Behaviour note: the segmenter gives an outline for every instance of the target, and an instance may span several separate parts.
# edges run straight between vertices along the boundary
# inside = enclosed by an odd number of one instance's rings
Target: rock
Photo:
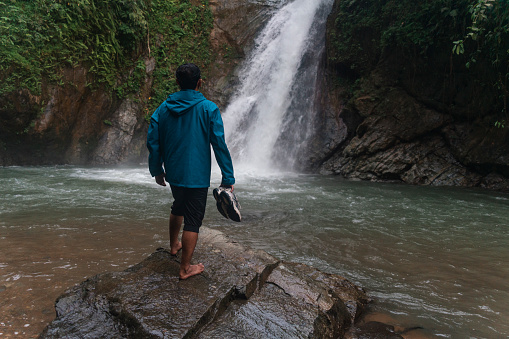
[[[21,90],[0,95],[0,166],[17,165],[45,165],[50,164],[97,165],[146,161],[148,153],[145,146],[148,125],[145,120],[144,104],[149,100],[156,61],[147,50],[139,50],[139,61],[144,61],[146,75],[145,80],[138,92],[129,97],[119,96],[100,85],[93,90],[89,85],[96,80],[84,64],[62,67],[59,84],[43,79],[41,95],[35,95],[26,90]],[[209,3],[214,16],[213,28],[210,36],[211,48],[211,62],[209,67],[202,70],[206,78],[206,85],[202,88],[206,97],[217,102],[220,108],[224,108],[236,82],[235,68],[243,59],[247,51],[252,47],[254,38],[261,27],[270,17],[270,12],[284,4],[286,0],[214,0]],[[195,5],[201,6],[200,2],[194,1]],[[125,70],[127,74],[133,70]]]
[[[214,0],[209,3],[214,16],[213,28],[210,37],[213,59],[211,65],[206,71],[207,75],[206,84],[202,90],[204,95],[215,102],[222,111],[226,107],[229,99],[234,92],[238,79],[237,68],[253,47],[255,37],[266,22],[270,19],[270,15],[276,9],[284,5],[288,0],[277,1],[271,0]]]
[[[345,338],[350,339],[371,339],[378,338],[382,339],[395,338],[413,338],[426,339],[437,338],[431,331],[425,329],[420,326],[414,326],[413,324],[405,323],[401,323],[390,314],[374,312],[371,310],[367,310],[352,328],[345,334]]]
[[[317,87],[315,91],[316,99],[316,113],[312,122],[315,132],[308,140],[308,144],[307,148],[301,157],[305,159],[306,164],[301,166],[301,168],[310,172],[320,172],[324,174],[330,174],[334,172],[323,165],[332,157],[342,152],[345,147],[355,134],[358,125],[363,119],[347,105],[347,100],[345,88],[333,86],[327,83],[327,75],[323,63],[318,67]]]
[[[349,178],[358,178],[368,180],[394,180],[411,184],[443,186],[477,186],[480,182],[482,177],[469,171],[456,161],[452,155],[447,149],[444,142],[440,137],[433,136],[411,143],[399,143],[387,149],[374,154],[364,154],[357,157],[347,157],[336,160],[341,162],[341,174]]]
[[[350,331],[346,337],[349,339],[402,339],[403,337],[395,332],[394,326],[378,322],[372,321],[365,324],[359,326]]]
[[[339,147],[335,154],[321,164],[322,172],[340,174],[348,178],[377,181],[394,180],[410,184],[444,186],[486,187],[507,191],[509,168],[507,157],[509,142],[505,142],[506,134],[496,136],[481,128],[475,128],[468,124],[456,124],[451,116],[440,113],[423,105],[399,89],[393,89],[382,93],[374,89],[370,96],[360,97],[354,100],[354,108],[364,120],[357,126],[354,137],[345,140],[343,147]],[[495,172],[499,173],[496,181],[482,179],[487,175]],[[345,134],[337,132],[337,136]],[[506,133],[500,130],[499,134]]]
[[[502,191],[509,192],[509,179],[495,172],[488,174],[487,176],[483,178],[481,183],[481,187],[491,189]]]
[[[509,129],[503,129],[497,128],[489,123],[489,119],[486,121],[478,121],[473,124],[461,123],[448,126],[442,131],[447,140],[454,155],[465,165],[476,169],[480,172],[489,173],[493,171],[499,171],[507,177],[509,176],[509,170],[508,166],[509,160]]]
[[[203,262],[206,268],[203,274],[184,280],[178,280],[179,259],[163,249],[159,249],[142,262],[124,271],[99,274],[66,291],[56,302],[56,319],[41,333],[40,338],[184,338],[280,338],[284,337],[301,338],[341,338],[351,326],[369,300],[364,291],[340,276],[324,273],[306,265],[282,262],[262,251],[253,251],[230,240],[219,232],[203,228],[194,258],[195,262]]]
[[[375,98],[369,97],[363,97],[355,100],[355,106],[360,115],[366,117],[364,121],[357,127],[357,134],[346,148],[344,152],[346,156],[354,156],[360,154],[371,154],[391,147],[399,141],[408,142],[425,135],[445,125],[448,121],[446,116],[435,111],[427,108],[419,103],[401,90],[396,88],[386,88],[381,93],[379,90]],[[362,101],[370,101],[370,105],[366,106]]]
[[[465,63],[443,51],[449,50],[450,42],[449,36],[437,36],[434,50],[409,53],[404,47],[393,45],[384,47],[380,34],[381,30],[363,25],[365,12],[378,12],[384,4],[374,1],[364,3],[354,2],[346,4],[336,1],[327,23],[327,60],[324,64],[325,85],[321,85],[323,100],[319,101],[321,111],[335,113],[322,115],[322,123],[310,145],[312,154],[310,167],[323,174],[339,174],[349,178],[376,181],[394,180],[411,184],[480,187],[509,191],[509,128],[494,123],[504,118],[494,116],[501,104],[500,98],[477,78],[476,72],[463,69]],[[355,24],[358,15],[360,26],[342,25],[345,21]]]
[[[93,153],[92,160],[93,164],[115,164],[121,162],[127,157],[132,139],[133,139],[134,131],[138,121],[138,113],[140,110],[140,106],[129,99],[122,101],[120,106],[115,112],[112,117],[111,127],[105,132],[99,140],[98,144]]]

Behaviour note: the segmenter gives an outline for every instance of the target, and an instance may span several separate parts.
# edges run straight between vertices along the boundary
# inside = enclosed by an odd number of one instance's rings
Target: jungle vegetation
[[[145,60],[151,57],[155,59],[156,66],[152,74],[154,78],[150,96],[145,105],[147,114],[166,97],[167,93],[176,90],[173,72],[179,64],[191,61],[204,68],[210,62],[210,51],[208,39],[212,25],[212,16],[207,0],[191,1],[185,0],[0,0],[0,95],[21,89],[28,89],[32,94],[40,95],[43,81],[47,81],[64,86],[60,73],[64,67],[85,66],[91,76],[89,86],[93,89],[102,88],[119,97],[136,94],[145,80],[146,74]]]
[[[91,76],[89,85],[91,89],[103,88],[120,97],[137,94],[146,78],[146,57],[153,57],[157,63],[153,72],[153,83],[149,98],[138,98],[144,101],[147,115],[171,92],[176,90],[173,73],[176,67],[183,62],[192,61],[204,68],[210,63],[211,53],[208,40],[213,20],[207,0],[0,0],[0,95],[27,88],[33,94],[40,94],[43,81],[63,86],[62,68],[84,66]],[[412,61],[450,57],[464,66],[477,81],[492,87],[496,92],[498,103],[495,109],[499,117],[499,127],[505,126],[508,112],[507,102],[509,97],[509,6],[507,0],[345,0],[336,2],[340,12],[332,28],[329,61],[346,64],[354,74],[360,75],[389,50],[398,49]]]
[[[489,88],[494,96],[495,103],[489,113],[497,116],[496,127],[505,127],[508,120],[509,76],[509,2],[505,0],[432,0],[426,1],[404,0],[345,0],[336,4],[338,12],[330,38],[329,61],[347,68],[347,73],[356,78],[373,68],[380,59],[395,51],[400,54],[403,64],[413,64],[414,68],[432,69],[441,66],[440,62],[448,65],[444,76],[452,77],[454,72],[462,72],[479,88]]]

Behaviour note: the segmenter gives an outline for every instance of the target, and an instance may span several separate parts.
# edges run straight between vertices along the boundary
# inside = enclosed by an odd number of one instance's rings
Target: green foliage
[[[201,5],[195,6],[187,0],[171,0],[169,1],[153,1],[150,11],[150,20],[149,25],[151,54],[156,60],[156,67],[153,73],[153,83],[151,96],[146,106],[146,114],[150,115],[161,102],[165,100],[168,94],[178,90],[175,75],[176,68],[183,63],[191,62],[196,64],[203,69],[210,63],[210,54],[209,37],[213,22],[212,14],[208,6],[208,0],[202,0]]]
[[[398,50],[407,55],[427,57],[451,42],[453,38],[458,38],[462,36],[463,23],[462,18],[466,16],[468,0],[350,0],[338,2],[334,25],[333,33],[329,37],[329,60],[338,63],[342,63],[355,72],[360,73],[376,64],[380,55],[385,51]]]
[[[155,107],[152,102],[161,102],[169,92],[176,90],[173,74],[177,66],[184,62],[192,62],[205,67],[210,59],[208,39],[212,25],[212,16],[206,0],[199,5],[194,5],[188,0],[0,0],[0,95],[24,88],[35,94],[40,94],[43,78],[61,86],[65,85],[61,79],[62,69],[80,64],[86,67],[92,75],[87,86],[94,88],[102,87],[122,97],[139,91],[146,79],[145,57],[150,56],[156,58],[156,67],[153,73],[154,77],[152,99],[146,103],[146,114]]]
[[[379,33],[373,36],[381,48],[399,46],[397,47],[412,48],[417,47],[421,53],[425,53],[427,49],[436,44],[438,39],[442,39],[445,32],[454,33],[458,31],[458,19],[466,10],[466,4],[469,0],[432,0],[426,1],[404,0],[368,0],[362,1],[353,0],[340,2],[340,13],[336,22],[337,27],[347,39],[356,37],[355,32],[369,29]]]
[[[58,82],[60,69],[65,66],[75,66],[80,63],[89,67],[90,72],[96,76],[96,81],[107,84],[112,87],[116,85],[118,71],[132,67],[131,54],[137,50],[145,36],[147,25],[144,13],[146,6],[145,2],[132,0],[66,0],[34,0],[30,1],[16,0],[4,0],[0,5],[0,42],[3,47],[0,51],[0,75],[2,82],[0,94],[20,88],[26,88],[35,93],[40,93],[42,76],[46,76],[52,81]]]
[[[493,87],[499,91],[501,100],[503,100],[503,114],[508,114],[508,106],[509,89],[508,85],[509,77],[509,5],[506,0],[474,0],[468,7],[470,15],[471,23],[464,38],[453,42],[453,47],[452,52],[458,55],[465,54],[469,57],[466,64],[467,68],[471,68],[481,58],[488,59],[495,76]],[[497,121],[495,125],[500,128],[505,128],[505,120],[502,122]]]
[[[122,82],[115,86],[115,90],[118,97],[122,98],[131,93],[136,93],[141,87],[145,80],[146,72],[146,68],[143,59],[140,59],[132,63],[133,66],[131,67],[132,71],[130,73],[123,77]]]
[[[496,114],[498,121],[508,118],[509,78],[509,4],[507,0],[346,0],[336,3],[334,14],[335,21],[329,29],[332,33],[328,37],[328,60],[341,76],[355,80],[370,72],[383,60],[389,66],[394,66],[392,73],[401,72],[398,78],[411,90],[422,96],[442,104],[459,117],[466,119]]]
[[[502,129],[506,127],[506,121],[504,120],[500,120],[502,121],[496,121],[494,125],[495,125],[495,127],[499,128],[503,128]]]
[[[381,42],[382,46],[416,47],[420,53],[425,53],[430,48],[434,47],[448,33],[455,33],[458,29],[457,17],[465,10],[462,7],[465,1],[441,0],[433,1],[391,1],[386,4],[383,9],[382,16],[386,23],[386,27],[381,36]]]

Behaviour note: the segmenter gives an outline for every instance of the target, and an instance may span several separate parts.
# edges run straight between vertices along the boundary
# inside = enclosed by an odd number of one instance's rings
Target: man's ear
[[[181,87],[179,82],[176,78],[176,82],[180,89],[180,87]]]
[[[197,83],[196,89],[194,90],[199,90],[202,84],[203,84],[203,80],[200,78]]]

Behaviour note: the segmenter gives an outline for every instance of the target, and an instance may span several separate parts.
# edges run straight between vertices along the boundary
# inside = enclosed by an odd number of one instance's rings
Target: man
[[[202,84],[200,70],[195,64],[183,64],[176,71],[177,83],[181,90],[168,96],[167,100],[160,105],[152,115],[147,138],[147,146],[149,150],[149,169],[157,184],[164,186],[169,182],[174,200],[171,209],[169,224],[171,254],[175,255],[182,248],[182,255],[179,275],[182,280],[203,272],[204,264],[191,265],[191,260],[198,238],[199,229],[204,216],[211,171],[211,144],[222,175],[221,187],[232,189],[235,182],[231,157],[225,141],[223,123],[217,105],[207,99],[198,91]],[[180,243],[178,239],[183,220],[184,226]]]

